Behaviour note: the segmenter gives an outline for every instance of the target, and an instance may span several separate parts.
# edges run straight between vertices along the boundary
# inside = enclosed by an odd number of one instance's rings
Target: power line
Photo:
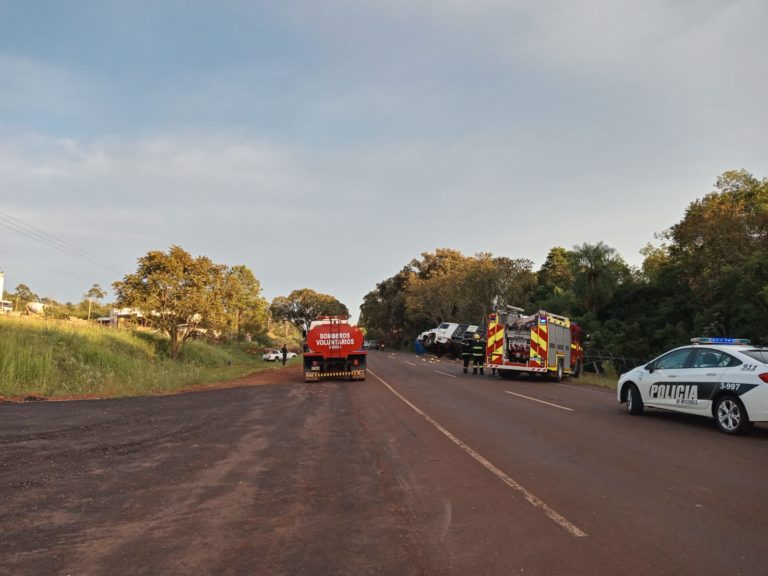
[[[39,242],[52,248],[63,252],[106,270],[119,273],[123,272],[104,259],[56,237],[5,212],[0,211],[0,224],[21,235]]]

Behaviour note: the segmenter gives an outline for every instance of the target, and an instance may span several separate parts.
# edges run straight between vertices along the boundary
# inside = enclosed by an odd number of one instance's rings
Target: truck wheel
[[[726,395],[720,397],[716,402],[714,412],[716,422],[721,431],[728,434],[737,435],[742,434],[752,427],[743,404],[738,397],[731,395]]]
[[[560,383],[563,379],[564,372],[563,363],[562,359],[558,361],[556,375],[556,381]]]
[[[573,373],[574,378],[578,379],[582,375],[583,369],[582,361],[578,360]]]

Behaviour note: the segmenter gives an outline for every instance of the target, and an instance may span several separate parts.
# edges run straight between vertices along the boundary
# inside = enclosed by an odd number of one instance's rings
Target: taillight
[[[768,383],[768,373],[761,373],[760,375],[759,373],[759,378],[764,382]]]

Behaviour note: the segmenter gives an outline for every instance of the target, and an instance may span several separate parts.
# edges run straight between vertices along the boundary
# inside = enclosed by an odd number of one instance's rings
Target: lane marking
[[[412,366],[416,366],[416,364],[408,361],[405,362],[405,363]]]
[[[458,376],[436,370],[432,370],[433,372],[446,376],[453,378],[455,378]]]
[[[574,409],[566,407],[531,397],[505,390],[505,393],[523,398],[551,406],[560,409],[573,412]]]
[[[566,388],[583,392],[587,392],[601,394],[615,395],[615,390],[611,390],[606,388],[602,388],[596,389],[586,386],[588,385],[581,386],[558,383],[557,385]]]
[[[528,502],[540,510],[555,523],[574,537],[587,537],[587,533],[583,531],[560,514],[524,487],[445,428],[408,400],[374,372],[368,369],[368,371],[403,402],[469,455],[504,483],[513,489],[521,493]]]

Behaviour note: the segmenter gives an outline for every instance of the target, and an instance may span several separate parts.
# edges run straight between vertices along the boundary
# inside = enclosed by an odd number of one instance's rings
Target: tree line
[[[251,270],[243,265],[232,266],[216,263],[206,256],[195,257],[179,246],[171,246],[167,252],[155,250],[138,259],[137,270],[112,284],[117,300],[110,304],[100,304],[106,293],[97,283],[93,285],[80,304],[60,304],[48,298],[40,298],[26,284],[20,284],[14,292],[4,294],[16,303],[18,310],[24,310],[26,303],[39,302],[45,303],[44,315],[65,319],[73,316],[88,320],[92,313],[107,315],[112,307],[132,309],[141,313],[141,324],[167,334],[169,340],[169,355],[176,359],[188,338],[204,336],[219,339],[243,339],[249,337],[267,344],[270,322],[287,322],[301,331],[307,329],[310,321],[319,315],[349,315],[347,307],[332,296],[306,288],[292,291],[288,296],[277,296],[270,305],[261,294],[261,286]]]
[[[551,248],[543,265],[536,271],[529,259],[512,259],[485,253],[467,256],[448,248],[422,254],[364,296],[359,323],[373,336],[399,348],[410,345],[415,335],[444,321],[484,322],[488,312],[504,305],[521,306],[528,312],[542,309],[567,316],[579,323],[587,336],[588,352],[646,359],[669,348],[687,343],[692,336],[733,336],[750,338],[753,342],[768,344],[768,182],[742,170],[725,172],[716,180],[715,190],[690,204],[679,222],[657,236],[657,245],[648,244],[641,252],[644,258],[641,267],[630,267],[615,249],[603,242]]]

